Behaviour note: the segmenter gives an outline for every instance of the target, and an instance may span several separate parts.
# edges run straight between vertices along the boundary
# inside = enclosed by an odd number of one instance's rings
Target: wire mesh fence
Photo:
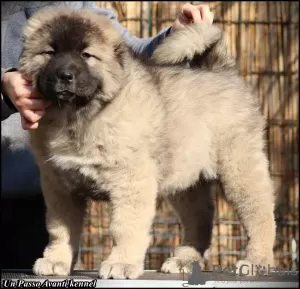
[[[260,101],[262,110],[268,121],[267,134],[271,176],[275,182],[276,194],[276,213],[277,231],[275,250],[276,266],[287,268],[292,267],[292,239],[296,240],[298,253],[299,233],[298,215],[299,187],[298,177],[299,87],[299,1],[265,2],[222,2],[216,1],[208,3],[215,16],[214,22],[227,33],[228,47],[239,63],[240,75],[253,87],[253,91]],[[137,2],[125,1],[102,1],[97,3],[100,7],[113,9],[116,13],[121,24],[129,29],[132,35],[140,37],[150,37],[155,35],[162,29],[172,24],[184,2],[168,2],[146,1]],[[216,209],[212,245],[207,254],[206,269],[211,269],[211,264],[218,264],[222,266],[231,266],[244,255],[247,238],[236,214],[223,198],[219,187],[215,185],[216,199]],[[76,269],[97,269],[101,262],[107,258],[111,250],[112,244],[112,239],[109,233],[110,205],[91,202],[85,222],[80,251],[80,256]],[[179,244],[182,237],[181,226],[170,205],[164,200],[158,203],[156,216],[152,228],[152,240],[145,261],[146,269],[159,269],[164,260],[169,257],[173,249]]]

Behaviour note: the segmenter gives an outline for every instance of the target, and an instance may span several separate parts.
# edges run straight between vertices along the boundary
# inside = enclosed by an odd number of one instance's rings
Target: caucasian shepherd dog
[[[167,37],[157,48],[150,60],[142,60],[133,55],[115,26],[107,18],[85,10],[48,9],[33,15],[24,31],[24,43],[19,69],[24,75],[33,77],[33,84],[40,91],[44,98],[53,101],[37,130],[31,132],[31,148],[40,169],[41,184],[47,209],[46,218],[50,240],[42,258],[35,261],[34,272],[41,275],[66,275],[70,273],[76,260],[87,199],[109,200],[112,206],[111,231],[114,243],[110,256],[101,264],[99,275],[103,278],[138,278],[143,272],[145,255],[150,239],[149,231],[155,214],[157,197],[169,198],[179,216],[184,228],[184,240],[162,267],[162,272],[177,272],[181,269],[188,270],[192,261],[200,261],[210,244],[214,210],[213,198],[205,184],[218,179],[223,187],[226,198],[237,212],[249,238],[245,259],[238,261],[237,269],[248,268],[242,265],[273,265],[273,246],[275,234],[273,186],[268,169],[264,135],[265,122],[256,99],[239,76],[232,60],[227,52],[223,32],[216,26],[203,23],[194,24]],[[180,65],[190,60],[190,67]]]

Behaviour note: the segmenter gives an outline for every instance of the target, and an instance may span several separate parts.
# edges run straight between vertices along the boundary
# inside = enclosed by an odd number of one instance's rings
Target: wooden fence
[[[207,2],[215,16],[214,22],[227,32],[229,49],[236,58],[239,64],[241,76],[250,84],[261,103],[261,108],[269,123],[267,128],[268,146],[271,173],[276,185],[276,210],[277,232],[275,249],[276,265],[290,269],[292,262],[292,238],[299,242],[298,213],[299,190],[298,175],[298,167],[299,73],[299,3],[286,1],[282,2]],[[119,22],[124,26],[128,28],[132,35],[140,37],[147,37],[156,35],[161,29],[171,25],[184,2],[168,2],[144,1],[140,2],[120,1],[102,1],[97,3],[100,7],[113,9],[118,16]],[[216,189],[217,197],[215,223],[213,233],[213,240],[206,264],[206,269],[210,269],[210,264],[219,264],[223,266],[231,266],[239,259],[245,248],[246,237],[236,215],[228,204],[222,198],[218,187]],[[110,207],[106,204],[91,203],[86,220],[82,238],[80,258],[76,268],[85,269],[96,269],[99,265],[110,253],[112,241],[109,231],[109,217]],[[180,224],[169,205],[164,201],[158,204],[157,214],[153,227],[153,239],[146,258],[146,269],[159,269],[164,259],[168,257],[172,249],[180,243],[181,235]]]

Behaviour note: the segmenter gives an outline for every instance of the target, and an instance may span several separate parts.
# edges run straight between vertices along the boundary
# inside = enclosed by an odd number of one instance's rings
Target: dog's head
[[[79,107],[85,105],[95,97],[102,101],[110,101],[118,90],[123,76],[124,60],[127,51],[120,34],[107,17],[87,10],[72,10],[68,8],[47,8],[30,18],[24,30],[23,39],[23,49],[19,63],[19,71],[26,76],[32,77],[34,86],[38,89],[45,99],[51,100],[55,104],[60,105],[72,103]]]

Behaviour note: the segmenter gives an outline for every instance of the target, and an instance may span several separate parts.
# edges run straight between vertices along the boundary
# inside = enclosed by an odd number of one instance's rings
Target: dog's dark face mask
[[[70,103],[74,103],[78,106],[85,106],[101,88],[101,81],[93,76],[90,72],[87,64],[80,54],[75,52],[61,52],[54,55],[44,69],[39,72],[37,86],[41,93],[46,99],[58,104],[59,106]]]
[[[43,52],[51,58],[45,67],[39,72],[37,80],[37,87],[45,98],[52,101],[60,106],[66,104],[75,103],[78,107],[87,104],[93,97],[101,87],[101,79],[97,78],[92,74],[86,61],[91,56],[84,51],[88,45],[88,41],[87,37],[93,29],[91,24],[87,24],[80,18],[72,18],[63,16],[56,19],[56,22],[52,22],[52,27],[48,27],[51,30],[50,49]]]

